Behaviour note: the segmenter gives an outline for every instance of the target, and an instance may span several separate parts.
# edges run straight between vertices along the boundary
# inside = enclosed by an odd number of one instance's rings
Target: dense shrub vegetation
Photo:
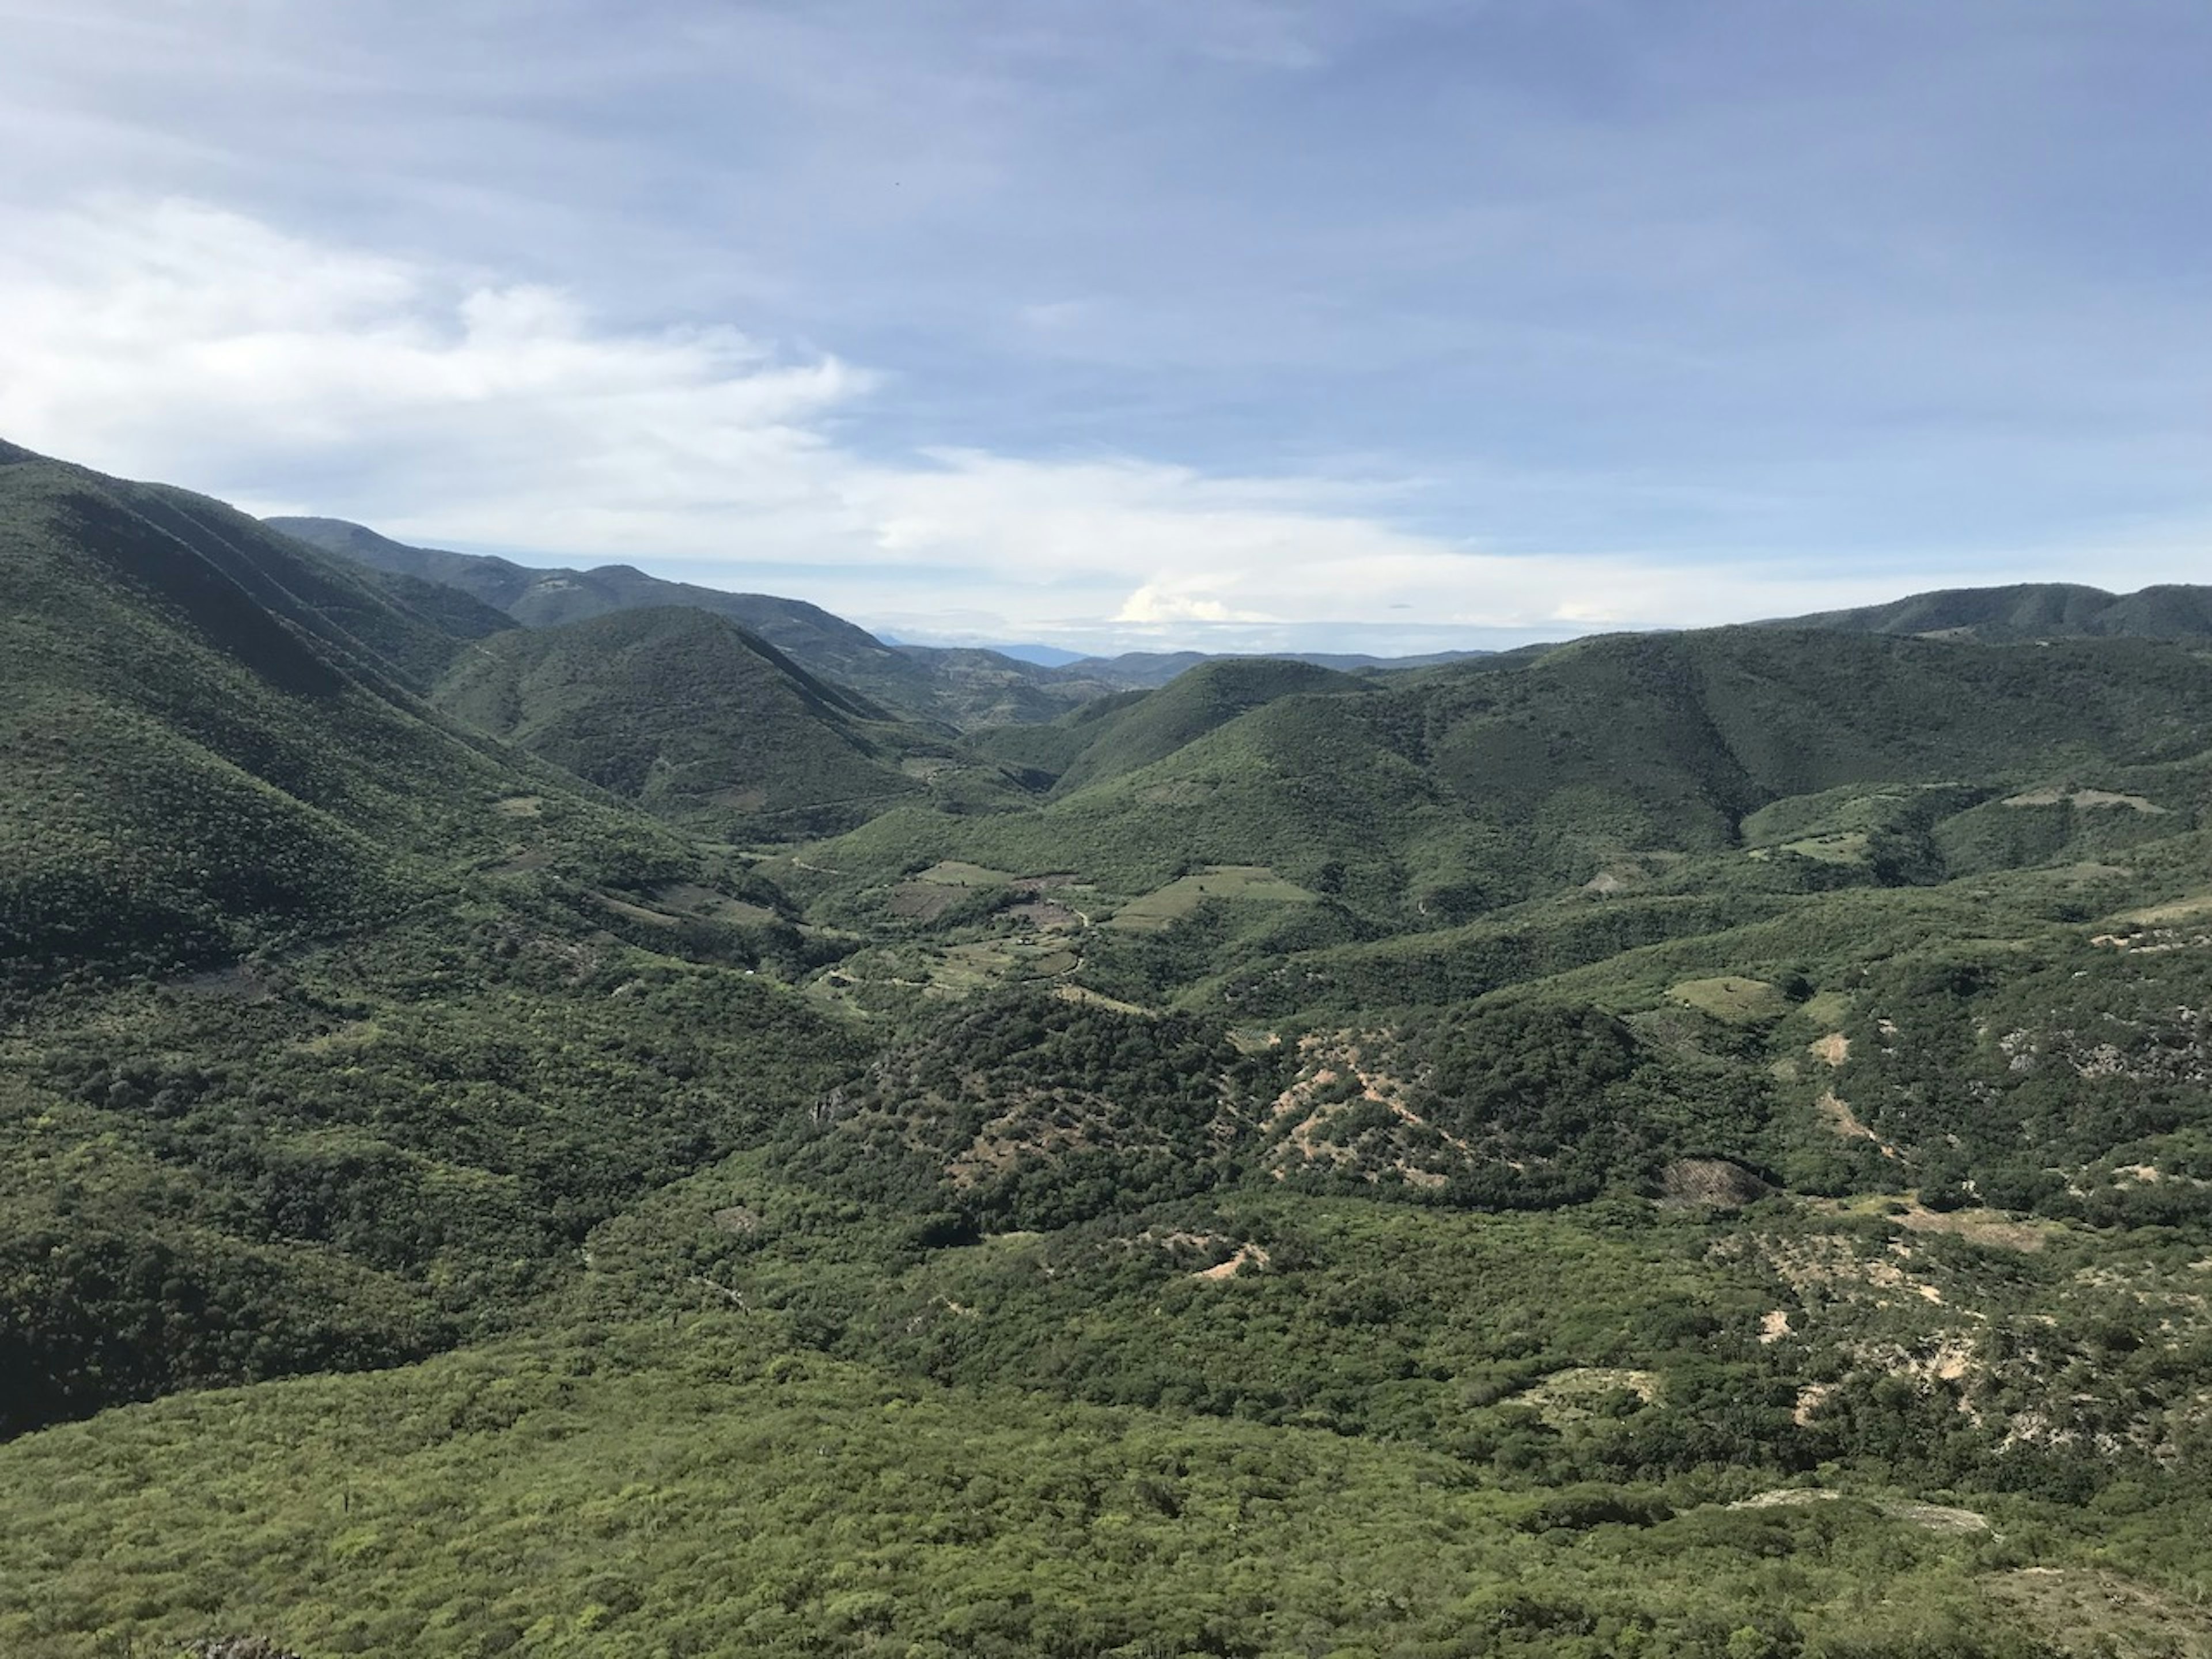
[[[647,609],[609,574],[593,621],[524,634],[460,594],[367,577],[210,503],[0,451],[0,1648],[11,1654],[173,1653],[197,1639],[254,1635],[304,1654],[1996,1656],[2204,1654],[2206,1479],[2212,1471],[2212,896],[2203,809],[2212,668],[2187,647],[2127,637],[2021,648],[1887,637],[1887,622],[1614,640],[1389,676],[1222,664],[1035,726],[967,735],[916,726],[723,620]],[[898,687],[888,647],[799,611],[761,613]],[[2045,615],[2103,629],[2114,606],[2014,598],[1974,612],[1997,635]]]

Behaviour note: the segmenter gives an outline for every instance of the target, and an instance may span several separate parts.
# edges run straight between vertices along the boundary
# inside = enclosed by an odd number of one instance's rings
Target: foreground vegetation
[[[0,451],[0,737],[17,787],[0,806],[0,1650],[156,1654],[242,1637],[299,1653],[2196,1656],[2212,1652],[2203,1548],[2212,1448],[2212,828],[2203,825],[2212,668],[2185,646],[2119,638],[2041,647],[1737,629],[1358,676],[1308,665],[1222,664],[1040,724],[963,735],[902,720],[716,618],[640,609],[526,635],[461,596],[361,574],[210,503]],[[2024,628],[2041,600],[1969,609]]]

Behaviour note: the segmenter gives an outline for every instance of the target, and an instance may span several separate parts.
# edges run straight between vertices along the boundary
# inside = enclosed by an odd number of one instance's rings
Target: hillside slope
[[[978,735],[979,746],[1009,761],[1053,775],[1054,794],[1067,794],[1157,762],[1254,708],[1293,694],[1352,689],[1356,683],[1334,672],[1289,659],[1225,658],[1204,659],[1157,690],[1106,695],[1046,725],[1002,726]]]
[[[870,702],[814,676],[737,624],[702,611],[676,608],[623,611],[562,626],[509,634],[468,651],[434,690],[434,702],[452,714],[668,817],[726,836],[822,833],[860,822],[892,800],[927,792],[929,775],[957,767],[955,747],[930,732],[896,723]]]
[[[90,959],[158,965],[218,957],[299,928],[329,929],[396,904],[424,871],[454,868],[505,843],[490,803],[503,796],[562,788],[543,767],[499,752],[438,719],[411,691],[483,633],[474,611],[367,580],[218,503],[173,489],[126,483],[15,450],[0,466],[0,747],[11,784],[0,805],[0,954],[15,976],[64,972]],[[458,608],[464,633],[445,631]]]
[[[571,1270],[580,1233],[637,1192],[721,1155],[763,1115],[754,1097],[696,1083],[708,1065],[676,1059],[711,1006],[718,1066],[818,1086],[820,1056],[842,1053],[839,1036],[731,967],[699,1000],[700,962],[751,963],[797,941],[775,922],[773,892],[709,864],[665,828],[552,766],[448,720],[407,689],[417,672],[472,647],[497,649],[470,608],[423,605],[205,498],[4,450],[0,456],[0,1435],[185,1386],[400,1363],[501,1321]],[[669,984],[598,980],[599,964],[665,967]]]
[[[2197,1659],[2212,1462],[2211,669],[2189,645],[2102,639],[2025,648],[1801,630],[1620,638],[1380,678],[1229,663],[992,745],[1067,791],[1030,804],[719,617],[645,610],[468,642],[288,539],[249,533],[214,505],[0,453],[1,691],[8,989],[0,1053],[0,1649],[33,1659],[134,1652],[1057,1655],[1672,1655],[1676,1659]],[[805,763],[841,781],[952,763],[883,817],[827,842],[775,851],[702,843],[416,697],[408,686],[458,650],[447,696],[666,809]]]
[[[1008,870],[1072,870],[1133,894],[1204,866],[1267,866],[1306,889],[1342,896],[1382,926],[1449,921],[1599,877],[1644,854],[1688,855],[1741,847],[1746,818],[1775,801],[1837,789],[1967,781],[1980,788],[1963,805],[2031,783],[2087,782],[2115,767],[2176,763],[2201,752],[2212,716],[2212,665],[2174,646],[2133,640],[2071,642],[2032,651],[1820,632],[1739,629],[1680,635],[1604,636],[1557,648],[1516,668],[1486,661],[1279,696],[1208,726],[1165,756],[1063,793],[1041,811],[958,823],[903,808],[870,825],[821,861],[858,872],[963,854]],[[1177,699],[1174,686],[1107,712],[1091,724],[1139,734],[1152,698]],[[1054,756],[1010,732],[994,751],[1044,767],[1079,764],[1084,747]],[[1048,731],[1065,740],[1086,735],[1080,714]],[[1186,728],[1170,720],[1157,729],[1164,740]]]

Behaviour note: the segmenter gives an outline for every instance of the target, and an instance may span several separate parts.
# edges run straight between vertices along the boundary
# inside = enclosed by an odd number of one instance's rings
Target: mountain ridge
[[[2125,636],[2172,639],[2212,637],[2212,586],[2160,583],[2122,594],[2081,584],[2045,582],[1934,590],[1876,605],[1759,622],[1753,626],[1949,637],[1989,643],[2028,642],[2046,638]]]
[[[629,610],[678,606],[702,610],[732,620],[805,666],[909,715],[955,726],[1057,713],[1070,700],[1037,690],[1046,683],[1032,665],[983,651],[939,651],[889,646],[864,629],[811,602],[766,594],[737,592],[655,577],[627,564],[613,563],[585,568],[526,567],[498,556],[402,544],[354,522],[335,519],[282,516],[265,520],[272,528],[336,555],[375,568],[459,588],[527,627],[548,627]]]

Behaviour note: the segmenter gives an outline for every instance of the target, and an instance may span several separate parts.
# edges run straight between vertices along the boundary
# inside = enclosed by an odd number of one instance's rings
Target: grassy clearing
[[[2114,920],[2144,926],[2153,926],[2199,919],[2212,915],[2212,894],[2198,894],[2124,913]]]
[[[1870,839],[1866,833],[1853,831],[1805,838],[1784,843],[1781,850],[1821,862],[1838,864],[1856,864],[1865,861]]]
[[[1660,1401],[1662,1392],[1659,1377],[1650,1370],[1618,1367],[1575,1367],[1553,1374],[1526,1391],[1522,1397],[1552,1427],[1559,1429]]]
[[[1063,946],[1016,939],[975,941],[949,946],[933,964],[929,983],[939,991],[963,996],[981,989],[1012,981],[1033,981],[1055,978],[1073,971],[1081,960],[1076,952]]]
[[[1869,1194],[1849,1200],[1809,1200],[1823,1213],[1882,1219],[1914,1232],[1950,1234],[1977,1244],[2027,1253],[2041,1252],[2050,1243],[2069,1237],[2069,1231],[2063,1223],[1979,1207],[1938,1212],[1926,1208],[1914,1194],[1903,1196]]]
[[[1006,885],[1019,879],[1015,874],[973,863],[953,860],[941,860],[915,878],[919,882],[963,889]]]
[[[737,899],[698,884],[680,882],[664,884],[653,891],[652,898],[656,907],[686,916],[731,925],[769,926],[779,919],[775,911],[765,906]]]
[[[1312,902],[1315,895],[1277,876],[1271,868],[1262,866],[1217,866],[1178,879],[1122,907],[1105,925],[1138,931],[1158,932],[1189,915],[1208,900],[1291,903]]]
[[[1724,975],[1680,981],[1668,989],[1668,1000],[1730,1024],[1748,1024],[1777,1018],[1788,1012],[1790,1005],[1778,987],[1769,981],[1741,976]]]
[[[2103,790],[2054,787],[2006,798],[1999,805],[2012,808],[2025,808],[2068,804],[2082,808],[2123,807],[2144,814],[2161,814],[2167,810],[2141,796]]]
[[[1840,991],[1825,990],[1815,994],[1802,1005],[1801,1012],[1808,1020],[1831,1031],[1839,1026],[1850,1011],[1851,1000],[1848,994]]]

